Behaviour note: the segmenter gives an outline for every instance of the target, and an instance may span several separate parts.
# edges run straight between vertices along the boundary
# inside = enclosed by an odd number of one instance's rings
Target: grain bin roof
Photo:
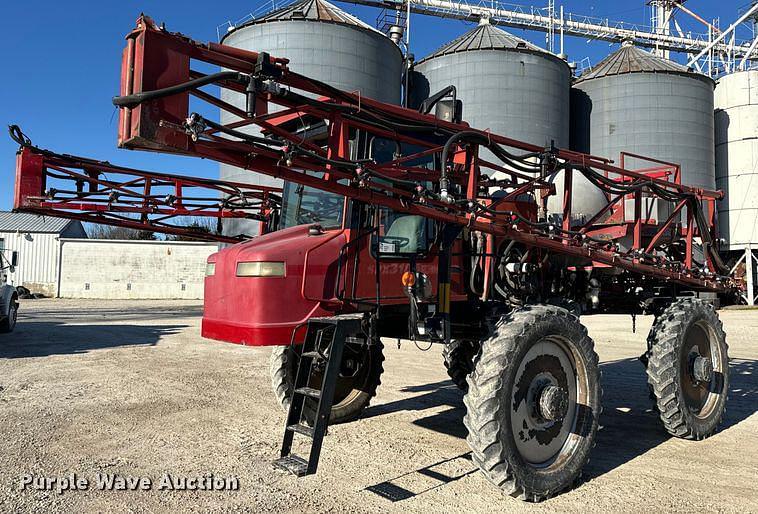
[[[325,0],[303,0],[272,11],[260,17],[254,19],[234,29],[238,29],[247,26],[269,22],[286,21],[316,21],[328,23],[335,23],[353,26],[380,34],[384,37],[384,34],[364,22],[358,18],[344,11]]]
[[[462,52],[482,50],[514,50],[540,54],[560,60],[558,57],[525,40],[493,26],[484,20],[480,25],[443,46],[431,54],[423,58],[419,63],[441,56]]]
[[[17,213],[5,211],[0,211],[0,231],[5,232],[17,232],[50,233],[62,233],[74,220],[24,213]]]
[[[710,78],[692,71],[687,67],[665,58],[657,56],[634,46],[630,42],[625,42],[620,49],[608,56],[593,67],[591,71],[582,74],[576,82],[611,76],[635,73],[663,73],[687,75],[693,78],[702,79],[709,82],[713,82]]]

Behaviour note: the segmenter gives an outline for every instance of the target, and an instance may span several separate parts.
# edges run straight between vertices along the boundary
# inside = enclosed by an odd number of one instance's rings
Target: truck
[[[0,333],[8,333],[14,331],[17,321],[19,304],[18,299],[18,293],[15,287],[8,283],[8,272],[13,273],[18,263],[18,252],[14,251],[10,251],[0,248]]]
[[[202,336],[248,346],[272,346],[271,385],[286,414],[281,452],[273,464],[298,476],[315,474],[328,425],[357,419],[375,395],[383,372],[384,339],[443,344],[445,366],[456,385],[464,391],[465,421],[473,459],[488,480],[508,494],[539,502],[573,486],[593,448],[601,413],[601,389],[597,353],[579,315],[601,309],[656,316],[643,357],[653,400],[665,430],[677,437],[699,440],[716,433],[725,409],[729,382],[726,336],[709,295],[729,296],[742,287],[721,261],[715,215],[722,193],[681,184],[679,165],[657,161],[641,172],[616,165],[611,160],[555,147],[540,147],[469,126],[453,87],[434,94],[416,110],[374,101],[293,72],[286,57],[195,41],[141,15],[123,50],[120,95],[113,99],[119,110],[119,147],[186,155],[214,160],[285,181],[282,190],[142,171],[38,148],[16,126],[10,131],[20,147],[17,159],[15,209],[175,234],[189,230],[168,222],[185,214],[260,220],[261,235],[208,233],[197,236],[228,244],[207,260]],[[587,218],[572,211],[573,189],[580,180],[600,190],[608,202]],[[199,114],[194,102],[206,103],[235,115],[239,121],[223,125]],[[669,206],[667,220],[649,218],[643,206],[652,200]],[[202,87],[212,85],[237,93],[239,102],[232,105]],[[308,456],[293,454],[294,437],[305,439]],[[213,74],[197,71],[196,64],[222,68]]]

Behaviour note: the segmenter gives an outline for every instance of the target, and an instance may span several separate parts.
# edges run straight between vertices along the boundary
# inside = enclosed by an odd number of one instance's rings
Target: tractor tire
[[[577,481],[594,445],[601,408],[598,359],[586,329],[573,314],[559,307],[547,305],[532,305],[512,311],[497,322],[489,338],[484,340],[473,371],[468,378],[469,390],[464,399],[467,411],[463,421],[468,431],[467,441],[472,451],[472,457],[487,479],[509,495],[533,502],[545,500],[569,488]]]
[[[357,368],[357,373],[351,377],[340,376],[338,380],[330,416],[330,423],[343,423],[356,419],[369,404],[371,399],[375,396],[383,370],[383,344],[380,342],[366,347],[348,344],[344,346],[343,361],[351,356],[364,359]],[[288,411],[299,358],[296,352],[289,346],[277,346],[272,348],[270,363],[270,372],[272,387],[277,400],[283,410]],[[317,406],[317,400],[307,398],[303,408],[303,418],[306,423],[312,424],[314,419]],[[320,376],[316,376],[316,381],[309,386],[321,389]]]
[[[10,300],[11,301],[8,314],[0,323],[0,333],[9,333],[13,331],[15,327],[17,322],[18,308],[18,303],[15,297]]]
[[[682,299],[674,302],[657,317],[648,337],[647,373],[649,386],[652,390],[661,421],[668,432],[676,437],[699,440],[708,437],[716,432],[724,414],[729,386],[728,349],[722,324],[712,304],[696,299]]]
[[[560,307],[568,311],[575,316],[579,318],[582,314],[582,307],[580,303],[572,299],[563,297],[554,297],[547,299],[546,304]]]
[[[455,340],[444,346],[443,353],[444,363],[448,374],[455,385],[464,393],[468,391],[467,377],[473,370],[473,365],[474,359],[479,350],[479,345],[476,341],[460,340]]]

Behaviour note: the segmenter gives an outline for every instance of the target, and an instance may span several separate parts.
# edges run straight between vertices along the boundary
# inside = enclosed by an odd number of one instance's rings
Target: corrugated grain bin
[[[683,66],[635,47],[630,43],[625,43],[621,48],[596,65],[590,72],[582,74],[575,84],[573,98],[572,140],[576,150],[617,160],[622,150],[682,165],[682,183],[711,189],[715,188],[714,127],[713,113],[714,83],[710,78],[692,71]],[[631,168],[652,165],[631,162]]]
[[[259,52],[267,52],[274,56],[289,58],[291,70],[347,91],[356,91],[365,96],[384,102],[398,104],[400,99],[403,56],[398,46],[381,32],[324,0],[305,0],[282,8],[233,29],[222,40],[222,44]],[[221,179],[257,184],[281,186],[281,181],[222,164],[220,168]],[[257,234],[257,221],[227,220],[224,224],[224,233],[232,235],[242,233]],[[220,98],[244,109],[244,96],[224,89]],[[222,111],[221,123],[235,122],[237,117]],[[257,128],[249,127],[247,132],[257,132]]]
[[[418,62],[414,68],[412,96],[414,105],[418,105],[427,97],[452,84],[457,88],[457,97],[463,102],[463,119],[473,127],[544,147],[554,142],[557,147],[569,148],[571,70],[565,61],[529,42],[493,26],[483,19],[479,26],[452,41]],[[606,199],[599,190],[580,175],[576,174],[572,198],[574,217],[579,221],[590,217],[605,205]],[[548,207],[554,213],[561,212],[562,192],[562,174],[556,182],[557,196],[551,197]],[[492,160],[492,154],[487,150],[481,154],[485,159]]]

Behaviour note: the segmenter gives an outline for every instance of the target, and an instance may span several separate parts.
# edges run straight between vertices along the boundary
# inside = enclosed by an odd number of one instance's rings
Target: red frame
[[[14,209],[81,220],[87,222],[113,225],[190,237],[194,239],[230,243],[240,242],[246,238],[198,231],[178,223],[181,218],[237,218],[259,220],[263,229],[273,210],[279,206],[282,189],[163,173],[156,173],[111,165],[105,162],[67,155],[61,155],[27,146],[22,148],[17,155]],[[245,206],[226,206],[219,198],[231,195],[244,199]]]
[[[429,198],[418,198],[415,192],[362,180],[359,172],[351,173],[303,153],[288,158],[287,150],[299,147],[329,158],[346,158],[346,135],[355,128],[403,144],[419,145],[425,150],[385,164],[364,163],[365,170],[400,179],[437,182],[441,172],[403,165],[407,160],[442,151],[442,147],[411,131],[386,130],[355,116],[362,112],[424,128],[455,132],[470,131],[504,147],[547,155],[546,149],[499,135],[470,128],[466,123],[452,123],[414,111],[339,91],[289,70],[287,59],[271,57],[268,65],[279,75],[275,80],[277,86],[321,99],[318,103],[304,102],[262,90],[255,93],[256,116],[249,116],[239,109],[203,91],[195,90],[145,102],[135,107],[120,109],[119,143],[121,147],[197,156],[335,193],[357,200],[466,227],[492,235],[511,239],[521,243],[699,289],[723,290],[736,286],[730,278],[693,267],[692,248],[695,237],[716,239],[715,203],[724,193],[681,185],[678,169],[674,181],[663,180],[660,169],[636,171],[626,169],[614,166],[606,159],[561,149],[548,152],[566,167],[563,230],[570,230],[572,168],[589,168],[648,188],[635,194],[635,220],[598,224],[599,215],[570,233],[544,230],[516,222],[514,214],[499,207],[527,191],[538,197],[555,192],[546,176],[531,177],[478,158],[477,144],[458,145],[452,155],[450,179],[461,186],[469,203],[482,204],[487,200],[479,196],[481,167],[507,173],[514,191],[491,203],[489,211],[472,211],[464,206]],[[253,74],[260,54],[213,43],[203,44],[157,27],[149,17],[140,16],[136,29],[129,34],[123,57],[121,94],[128,95],[181,84],[204,75],[190,68],[192,59],[246,74]],[[689,208],[685,233],[687,253],[684,263],[644,254],[664,236],[680,237],[669,219],[661,225],[641,218],[641,197],[656,194],[649,188],[653,184],[666,190],[687,193],[708,206],[707,226],[699,227]],[[230,128],[253,124],[285,141],[284,151],[218,136],[215,130],[206,130],[195,142],[181,124],[189,116],[190,94],[244,119],[226,126]],[[286,129],[281,122],[295,116],[311,117],[329,124],[330,136],[327,150],[303,141],[299,135]],[[629,251],[621,252],[613,242],[626,235],[631,227],[634,245]],[[232,81],[220,81],[218,86],[242,93],[245,87]],[[307,175],[304,170],[325,172],[324,180]],[[605,211],[619,209],[618,198]],[[274,104],[285,110],[270,115]],[[715,269],[709,257],[709,270]]]

